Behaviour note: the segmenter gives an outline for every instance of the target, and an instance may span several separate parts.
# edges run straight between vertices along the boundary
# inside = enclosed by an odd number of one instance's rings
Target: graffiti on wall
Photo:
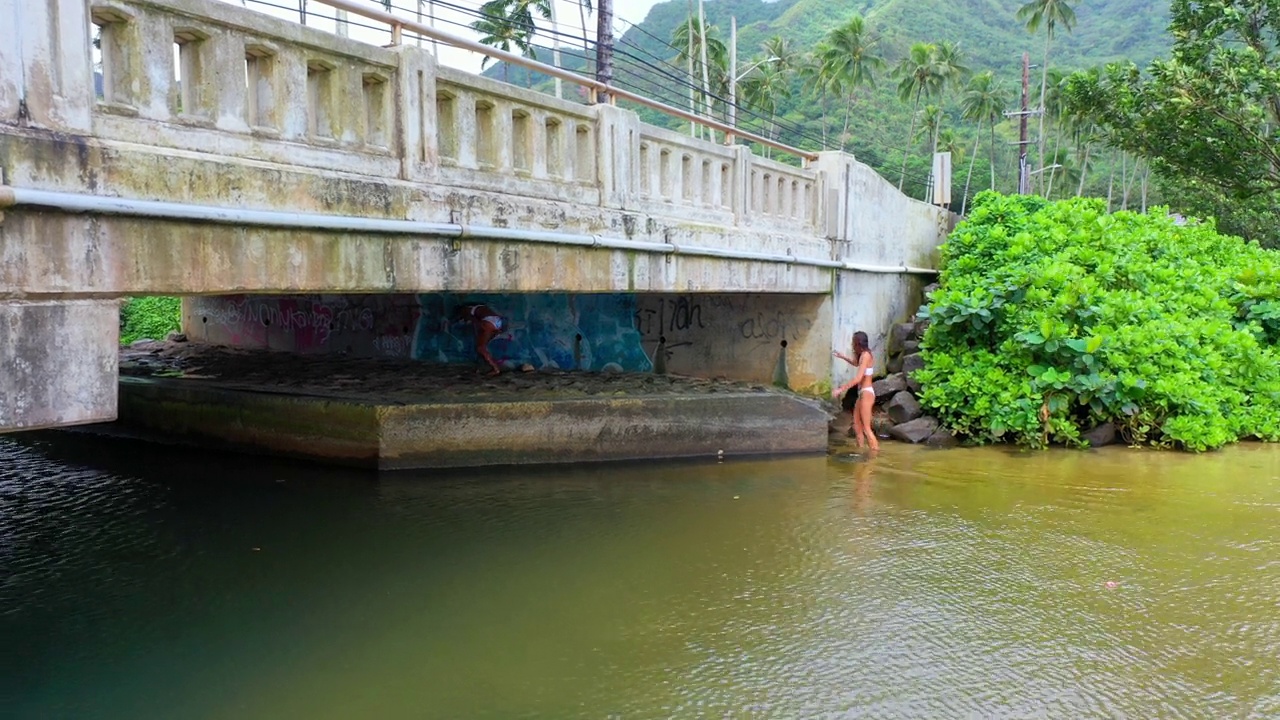
[[[217,344],[305,353],[337,352],[352,355],[406,357],[437,363],[475,362],[474,333],[469,325],[449,322],[453,308],[466,302],[486,303],[509,320],[505,331],[489,343],[496,360],[510,368],[528,364],[540,369],[563,369],[647,371],[653,367],[641,344],[641,333],[635,328],[636,296],[623,294],[434,294],[364,295],[241,296],[191,297],[185,319],[189,334],[196,339]]]
[[[418,321],[419,305],[414,295],[395,295],[216,296],[190,298],[185,323],[188,334],[203,341],[240,347],[280,350],[302,353],[342,353],[359,356],[409,356]]]
[[[413,351],[413,358],[440,363],[474,362],[474,335],[470,325],[451,323],[449,319],[453,308],[462,303],[484,303],[508,319],[507,328],[491,341],[489,347],[496,360],[509,367],[529,364],[538,369],[560,369],[650,371],[653,365],[641,345],[641,335],[634,325],[636,301],[633,294],[424,294],[419,296],[420,315]]]

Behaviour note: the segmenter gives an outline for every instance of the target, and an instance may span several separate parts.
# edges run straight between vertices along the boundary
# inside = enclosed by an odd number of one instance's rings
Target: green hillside
[[[856,14],[864,15],[869,32],[879,39],[878,52],[887,63],[874,88],[859,90],[845,147],[897,183],[905,148],[909,151],[907,191],[922,197],[929,164],[927,138],[907,138],[913,107],[898,100],[895,79],[888,73],[916,42],[957,43],[971,72],[992,71],[998,84],[1009,93],[1011,111],[1016,102],[1022,52],[1028,52],[1037,67],[1044,52],[1044,33],[1031,34],[1014,16],[1024,0],[781,0],[771,3],[754,0],[709,0],[705,5],[710,37],[728,43],[730,17],[737,17],[739,71],[763,57],[762,44],[773,35],[788,40],[800,60],[833,29]],[[1168,7],[1159,0],[1081,0],[1073,5],[1078,22],[1070,33],[1059,28],[1051,48],[1050,68],[1068,72],[1127,58],[1142,65],[1168,50]],[[674,31],[688,20],[689,0],[674,0],[654,6],[645,20],[619,37],[616,76],[618,84],[683,108],[689,105],[684,66],[670,42]],[[837,146],[843,122],[843,100],[828,96],[824,133],[824,105],[795,72],[788,74],[789,97],[778,97],[774,124],[764,110],[739,114],[739,124],[809,150]],[[989,184],[988,131],[960,117],[963,88],[955,88],[930,101],[941,108],[941,127],[953,152],[953,196],[959,204],[975,140],[980,140],[972,195]],[[1066,133],[1046,130],[1047,154],[1061,146],[1060,163],[1078,166],[1056,184],[1074,193],[1083,166],[1086,194],[1105,195],[1127,171],[1110,153],[1101,150],[1085,158]],[[996,127],[997,188],[1008,190],[1016,183],[1016,124],[1007,121]],[[688,126],[658,112],[639,110],[646,121],[678,129]],[[510,82],[544,87],[547,78],[510,69]],[[1032,105],[1039,97],[1039,68],[1032,70]],[[1128,184],[1135,195],[1139,191],[1130,172]],[[549,60],[550,52],[538,50],[538,59]],[[568,59],[565,66],[582,66]]]

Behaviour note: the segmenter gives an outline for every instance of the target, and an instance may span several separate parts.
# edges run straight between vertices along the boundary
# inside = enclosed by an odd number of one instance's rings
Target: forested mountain
[[[966,91],[973,91],[974,76],[990,70],[988,93],[1008,103],[1002,109],[1016,110],[1023,51],[1031,54],[1031,105],[1038,104],[1046,36],[1043,24],[1034,34],[1017,15],[1023,0],[710,0],[705,3],[712,94],[724,98],[730,17],[738,20],[739,105],[739,124],[808,149],[845,147],[896,183],[903,175],[903,150],[907,151],[905,191],[922,197],[932,146],[953,151],[953,196],[959,205],[972,160],[976,160],[970,195],[990,185],[993,164],[998,189],[1011,190],[1016,182],[1016,123],[997,116],[994,128],[965,114]],[[1049,68],[1057,76],[1127,58],[1141,65],[1167,52],[1169,11],[1165,0],[1066,0],[1075,17],[1070,30],[1058,23],[1049,49]],[[637,27],[620,23],[616,76],[619,85],[689,108],[687,36],[693,34],[694,84],[702,85],[700,27],[685,28],[698,5],[687,0],[673,0],[655,6]],[[1133,192],[1135,205],[1141,176],[1132,171],[1134,162],[1090,142],[1087,130],[1053,116],[1055,91],[1051,86],[1045,133],[1046,165],[1053,165],[1054,195]],[[862,38],[883,64],[868,68],[870,84],[821,90],[814,81],[815,59],[835,29],[856,16],[864,18]],[[952,65],[965,71],[922,93],[900,95],[901,74],[893,72],[917,43],[952,46]],[[686,129],[688,124],[644,110],[645,121]],[[527,77],[512,67],[509,81],[520,84],[541,84],[542,76]],[[580,59],[566,56],[562,65],[582,67]],[[712,102],[712,111],[719,116],[726,114],[723,103]],[[550,53],[538,47],[538,60],[550,61]],[[495,67],[487,74],[502,76]]]

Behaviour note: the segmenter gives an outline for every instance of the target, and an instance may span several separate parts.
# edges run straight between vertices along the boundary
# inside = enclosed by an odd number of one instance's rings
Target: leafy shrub
[[[121,327],[120,340],[123,345],[142,339],[164,340],[169,332],[179,330],[181,321],[181,299],[176,297],[139,297],[127,300],[121,308]]]
[[[922,344],[926,367],[917,375],[923,386],[922,404],[956,433],[978,443],[1005,441],[1038,448],[1051,443],[1080,444],[1082,433],[1104,422],[1114,422],[1127,442],[1202,451],[1244,438],[1280,441],[1280,254],[1218,233],[1212,223],[1179,226],[1162,212],[1108,214],[1102,201],[1081,199],[1049,202],[1040,198],[984,192],[942,248],[943,272],[925,313],[932,319]]]

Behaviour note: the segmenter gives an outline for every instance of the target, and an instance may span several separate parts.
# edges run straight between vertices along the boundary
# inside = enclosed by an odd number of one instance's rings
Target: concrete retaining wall
[[[174,439],[203,445],[269,453],[377,469],[449,467],[661,458],[732,456],[826,451],[828,417],[822,410],[795,398],[773,393],[742,393],[687,397],[676,396],[534,402],[452,403],[382,406],[333,399],[248,392],[200,385],[197,381],[123,380],[121,386],[120,419],[134,428],[148,429]]]

